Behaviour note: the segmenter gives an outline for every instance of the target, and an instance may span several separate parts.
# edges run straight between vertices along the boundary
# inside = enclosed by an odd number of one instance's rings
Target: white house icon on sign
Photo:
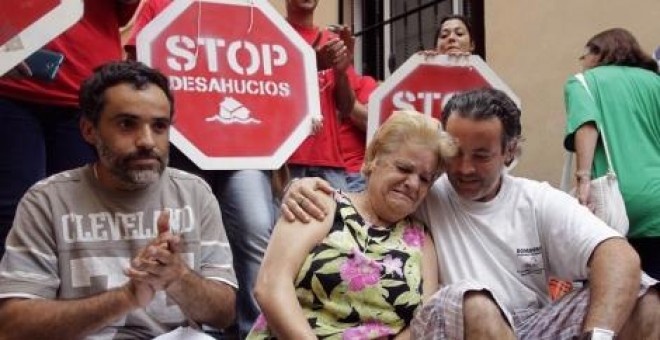
[[[210,117],[206,118],[206,121],[217,121],[223,124],[232,124],[236,123],[243,124],[261,124],[260,120],[251,117],[251,111],[240,102],[232,97],[226,97],[219,105],[218,113]]]

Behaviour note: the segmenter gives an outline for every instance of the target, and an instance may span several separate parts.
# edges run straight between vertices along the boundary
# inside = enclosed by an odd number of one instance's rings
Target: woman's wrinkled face
[[[393,223],[414,212],[424,198],[437,177],[438,156],[430,147],[414,143],[407,143],[402,145],[394,152],[378,156],[373,160],[367,188],[367,192],[375,212],[380,219]]]
[[[459,54],[472,53],[474,49],[474,43],[465,24],[460,19],[449,19],[442,24],[436,45],[439,53],[444,54]]]

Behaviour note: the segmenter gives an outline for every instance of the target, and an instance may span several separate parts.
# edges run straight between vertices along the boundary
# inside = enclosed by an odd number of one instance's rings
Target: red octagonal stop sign
[[[1,0],[0,5],[0,75],[4,74],[20,62],[63,32],[78,21],[83,13],[83,2],[79,0],[23,0],[19,1]]]
[[[175,97],[175,123],[172,130],[171,141],[202,169],[274,169],[281,166],[310,133],[312,115],[320,115],[319,94],[314,51],[290,26],[274,8],[264,1],[176,0],[140,32],[137,38],[138,59],[166,74]]]
[[[460,57],[441,55],[430,57],[417,54],[411,57],[376,90],[372,94],[369,101],[368,114],[368,140],[372,137],[376,130],[395,110],[414,110],[440,119],[443,105],[456,93],[481,87],[492,87],[505,91],[520,107],[520,102],[518,98],[509,88],[478,56]]]

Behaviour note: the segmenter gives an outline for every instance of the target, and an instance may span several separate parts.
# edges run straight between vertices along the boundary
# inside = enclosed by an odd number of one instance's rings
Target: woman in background
[[[580,57],[589,93],[576,77],[571,77],[565,86],[565,100],[567,115],[567,128],[564,145],[567,150],[576,152],[577,165],[575,174],[577,181],[577,196],[580,203],[590,207],[590,180],[604,175],[607,171],[607,163],[600,132],[604,132],[614,168],[625,203],[630,225],[628,240],[640,255],[643,270],[656,279],[660,278],[660,257],[657,252],[660,247],[660,78],[656,61],[643,51],[634,36],[626,29],[614,28],[602,32],[589,39],[585,47],[585,53]]]
[[[428,57],[439,55],[462,56],[469,56],[475,51],[475,43],[473,39],[472,29],[468,19],[464,16],[456,14],[442,18],[436,31],[434,40],[436,44],[434,49],[421,51],[420,53]]]
[[[461,55],[469,55],[473,53],[475,48],[475,44],[473,38],[472,29],[467,18],[461,15],[450,15],[442,19],[436,33],[435,39],[436,43],[436,50],[438,54]]]

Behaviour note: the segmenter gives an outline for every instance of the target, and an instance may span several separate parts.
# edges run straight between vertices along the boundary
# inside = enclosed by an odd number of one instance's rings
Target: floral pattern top
[[[297,296],[309,323],[319,339],[371,339],[392,337],[402,331],[410,322],[417,308],[421,305],[422,291],[422,248],[425,236],[423,224],[409,217],[387,228],[380,228],[369,224],[358,213],[350,201],[344,194],[337,192],[335,196],[337,207],[333,224],[328,235],[314,247],[302,265],[295,282]],[[260,315],[247,339],[275,339],[268,329],[266,319]]]

